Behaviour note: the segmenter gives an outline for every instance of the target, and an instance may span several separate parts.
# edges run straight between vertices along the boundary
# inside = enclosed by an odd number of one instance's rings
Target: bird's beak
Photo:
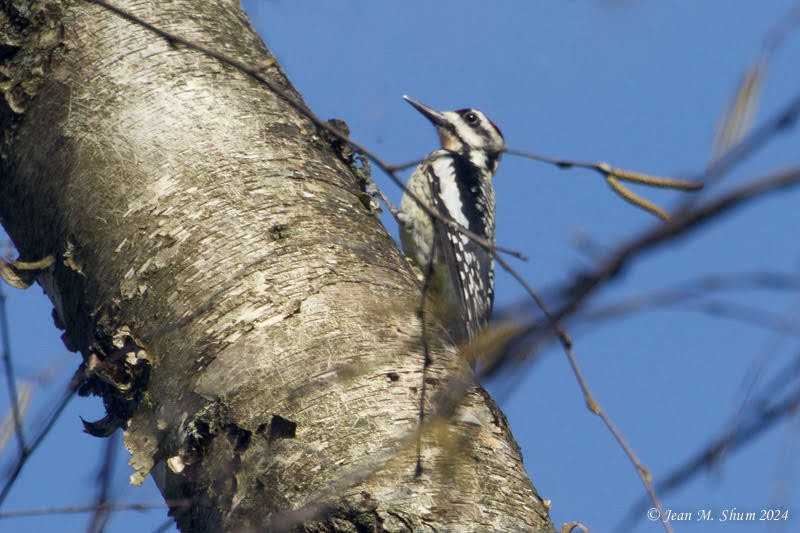
[[[437,127],[441,126],[443,127],[447,125],[447,121],[442,113],[431,108],[413,99],[406,95],[403,95],[403,98],[416,109],[433,123]]]

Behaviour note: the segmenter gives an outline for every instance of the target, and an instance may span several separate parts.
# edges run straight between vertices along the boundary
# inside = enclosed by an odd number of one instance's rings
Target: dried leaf
[[[19,416],[23,419],[31,400],[33,389],[33,385],[27,381],[17,381],[17,395],[18,393],[17,403],[19,411]],[[0,452],[2,452],[14,435],[15,429],[14,416],[10,408],[0,424]]]
[[[613,175],[609,175],[606,179],[607,182],[617,194],[630,203],[659,217],[666,221],[669,221],[669,215],[662,209],[653,203],[635,194],[623,186]]]
[[[649,186],[682,190],[687,191],[695,191],[703,188],[703,184],[701,183],[671,178],[664,178],[623,169],[611,168],[608,173],[619,179]]]
[[[761,88],[767,69],[767,61],[762,58],[753,65],[745,74],[737,89],[734,99],[727,108],[720,121],[714,141],[713,156],[717,158],[743,137],[749,129],[756,110]]]

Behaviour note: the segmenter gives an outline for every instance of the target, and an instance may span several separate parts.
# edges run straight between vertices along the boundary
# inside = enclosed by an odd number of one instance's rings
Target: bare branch
[[[587,408],[593,413],[599,416],[615,439],[633,464],[654,505],[659,510],[663,526],[668,533],[672,531],[656,492],[653,488],[649,471],[634,452],[611,418],[602,410],[592,394],[574,355],[572,348],[572,340],[547,308],[544,302],[528,283],[512,269],[503,258],[497,257],[498,262],[515,277],[528,293],[545,315],[550,326],[557,335],[575,377],[582,391]]]
[[[16,427],[13,409],[10,409],[0,424],[0,452],[2,452],[11,441],[18,437],[18,433]],[[21,419],[25,417],[25,414],[30,404],[34,388],[31,382],[20,379],[17,383],[19,414]]]
[[[781,272],[753,272],[724,275],[710,275],[680,283],[672,287],[647,293],[632,295],[613,303],[582,312],[578,317],[582,322],[590,323],[607,321],[622,316],[646,310],[684,305],[689,309],[706,313],[710,315],[739,320],[783,333],[800,333],[800,321],[737,303],[708,298],[710,294],[728,291],[751,290],[796,291],[800,290],[800,275]]]
[[[713,465],[725,454],[737,451],[775,425],[790,416],[794,415],[800,407],[800,389],[796,389],[782,399],[760,409],[757,415],[736,425],[709,443],[704,449],[675,469],[663,480],[656,484],[656,489],[663,494],[668,494],[698,475],[705,469]],[[644,515],[643,511],[650,503],[645,501],[640,501],[630,508],[626,516],[616,529],[622,531],[631,531],[633,525]]]
[[[99,487],[98,493],[95,499],[95,504],[96,508],[94,513],[87,528],[87,533],[103,533],[113,511],[112,504],[109,499],[111,491],[111,484],[113,476],[116,453],[119,446],[119,432],[115,432],[108,438],[104,444],[104,451],[97,476]]]
[[[563,169],[582,168],[595,171],[603,176],[614,192],[633,205],[651,213],[666,221],[670,218],[668,213],[651,202],[637,195],[622,185],[618,180],[623,180],[648,186],[686,191],[696,191],[702,188],[703,184],[679,179],[663,178],[633,171],[615,168],[604,162],[588,162],[565,159],[558,159],[529,152],[513,149],[505,149],[507,153],[533,160],[548,163]]]
[[[23,509],[4,511],[0,511],[0,520],[4,519],[65,514],[72,514],[95,513],[99,511],[117,512],[118,511],[133,511],[144,512],[156,509],[161,509],[168,510],[170,506],[191,505],[189,501],[181,502],[171,501],[169,502],[143,503],[108,503],[99,505],[95,504],[80,506],[68,506],[56,507]]]
[[[10,402],[14,426],[14,431],[20,452],[23,453],[26,449],[26,443],[23,431],[16,379],[12,360],[10,339],[8,321],[6,303],[7,297],[1,285],[0,287],[0,336],[2,336],[2,355],[6,380]]]
[[[68,386],[62,394],[54,409],[46,418],[41,428],[36,435],[33,440],[26,448],[22,449],[18,458],[12,467],[9,475],[0,493],[0,506],[4,502],[21,471],[30,457],[36,450],[52,428],[71,399],[83,380],[83,368],[79,368],[72,378]]]
[[[571,315],[596,288],[613,278],[640,254],[650,251],[657,246],[681,236],[757,198],[795,186],[800,182],[800,166],[794,166],[753,180],[741,186],[710,200],[694,209],[679,212],[672,221],[645,232],[612,250],[594,271],[580,274],[562,293],[568,295],[569,299],[554,315],[559,319]]]
[[[712,161],[700,177],[700,181],[708,185],[719,181],[728,171],[764,146],[770,140],[779,134],[789,130],[796,122],[800,113],[800,93],[798,93],[776,113],[742,139],[729,147],[727,151]],[[689,200],[681,206],[680,211],[688,211],[695,200]]]

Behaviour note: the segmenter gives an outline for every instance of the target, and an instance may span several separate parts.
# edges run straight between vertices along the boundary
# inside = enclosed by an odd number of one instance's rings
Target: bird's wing
[[[487,321],[493,297],[493,265],[491,255],[480,245],[462,232],[435,218],[434,227],[435,250],[441,253],[442,257],[434,259],[434,263],[445,264],[446,273],[430,272],[438,278],[446,278],[445,282],[450,284],[445,293],[451,293],[457,306],[454,319],[449,320],[451,332],[457,342],[467,340],[477,332]],[[436,172],[431,168],[426,169],[426,175],[431,188],[432,208],[445,217],[458,221],[458,217],[454,211],[454,206],[447,206],[446,196],[442,194],[437,173],[442,173],[445,165],[437,164]]]

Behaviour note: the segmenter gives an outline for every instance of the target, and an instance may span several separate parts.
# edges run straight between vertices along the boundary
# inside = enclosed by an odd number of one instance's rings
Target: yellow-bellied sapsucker
[[[458,229],[432,217],[421,208],[414,197],[435,212],[458,223],[493,245],[495,241],[495,201],[492,180],[505,144],[500,130],[484,113],[474,109],[439,112],[404,95],[407,101],[435,125],[441,141],[441,148],[428,155],[415,170],[409,181],[401,202],[401,240],[404,250],[420,267],[432,292],[440,301],[445,311],[443,316],[455,341],[461,342],[474,336],[488,321],[492,309],[494,293],[494,254]]]

